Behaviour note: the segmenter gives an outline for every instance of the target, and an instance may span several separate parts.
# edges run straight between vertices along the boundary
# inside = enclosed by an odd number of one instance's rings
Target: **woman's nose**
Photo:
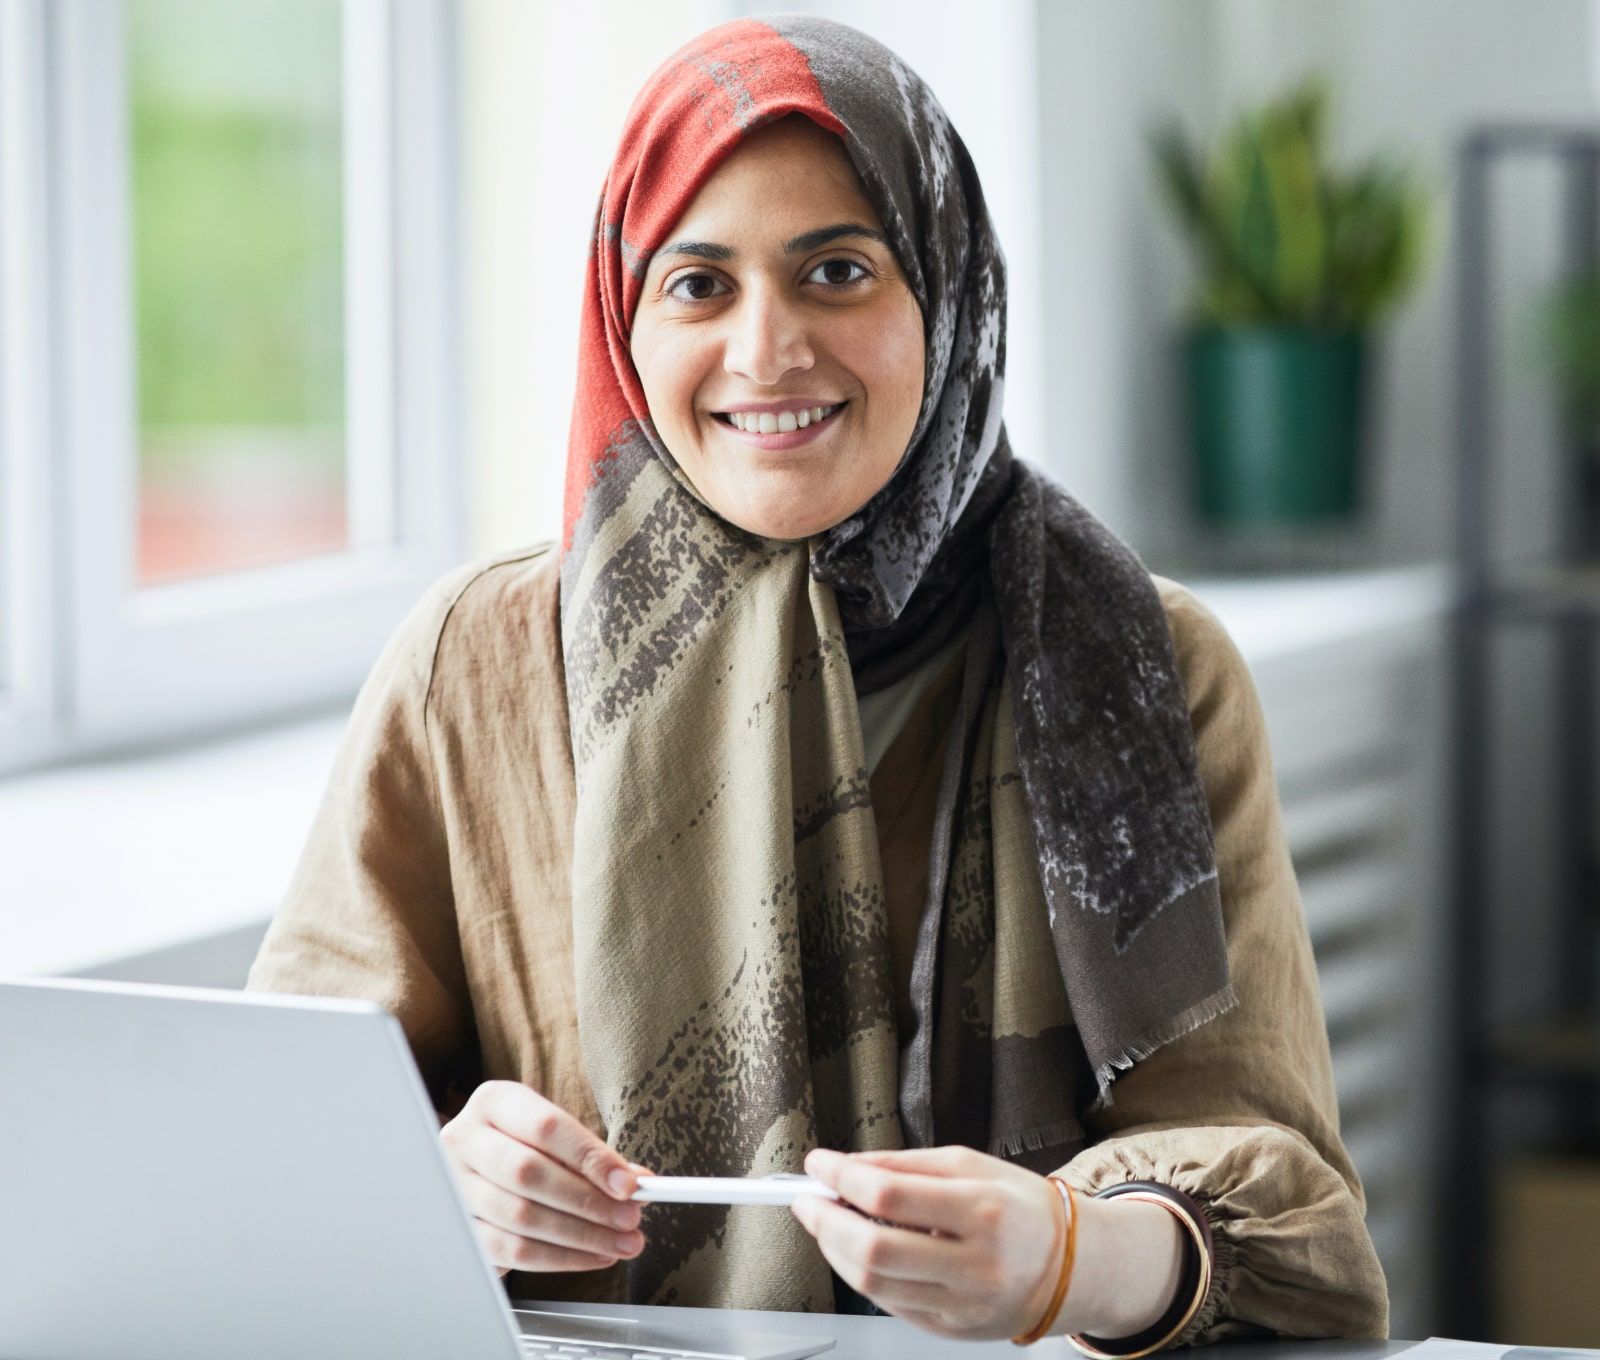
[[[800,309],[775,290],[749,289],[729,317],[730,331],[727,338],[724,357],[724,370],[762,386],[774,386],[790,373],[807,370],[813,366],[814,358]]]

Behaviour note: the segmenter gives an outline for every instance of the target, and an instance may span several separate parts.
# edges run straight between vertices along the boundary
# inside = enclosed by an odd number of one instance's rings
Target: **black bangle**
[[[1195,1234],[1182,1234],[1184,1257],[1179,1283],[1169,1307],[1157,1321],[1139,1333],[1125,1337],[1106,1339],[1083,1334],[1073,1339],[1094,1352],[1108,1356],[1133,1356],[1145,1353],[1174,1338],[1187,1316],[1194,1314],[1200,1301],[1196,1296],[1214,1253],[1211,1229],[1203,1211],[1189,1196],[1165,1184],[1148,1181],[1130,1181],[1108,1187],[1095,1195],[1095,1199],[1111,1199],[1137,1191],[1141,1198],[1156,1197],[1178,1209],[1196,1228]]]

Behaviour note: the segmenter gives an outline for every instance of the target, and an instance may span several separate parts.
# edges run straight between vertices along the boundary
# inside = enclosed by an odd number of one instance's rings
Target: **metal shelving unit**
[[[1497,347],[1507,318],[1496,315],[1493,195],[1495,173],[1518,164],[1554,167],[1561,237],[1558,278],[1588,277],[1600,270],[1600,129],[1495,125],[1474,132],[1460,147],[1456,209],[1458,334],[1457,411],[1460,601],[1455,623],[1455,797],[1456,873],[1450,1009],[1454,1057],[1448,1125],[1453,1134],[1442,1181],[1441,1329],[1458,1336],[1488,1339],[1494,1326],[1495,1199],[1500,1176],[1519,1152],[1600,1155],[1600,860],[1596,832],[1596,746],[1600,677],[1600,430],[1595,419],[1563,415],[1557,502],[1546,507],[1551,550],[1538,561],[1510,560],[1496,548],[1496,480],[1512,473],[1518,449],[1504,447],[1496,432]],[[1550,640],[1547,701],[1556,737],[1542,792],[1552,808],[1555,898],[1547,924],[1554,941],[1535,1012],[1508,1021],[1497,1006],[1496,927],[1527,917],[1527,905],[1496,891],[1496,731],[1504,709],[1495,657],[1513,630],[1537,630]]]

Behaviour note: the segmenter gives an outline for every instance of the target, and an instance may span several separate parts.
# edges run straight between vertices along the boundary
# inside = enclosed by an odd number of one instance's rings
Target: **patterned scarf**
[[[581,1044],[601,1114],[617,1149],[663,1173],[737,1176],[796,1170],[812,1145],[854,1150],[961,1142],[1037,1167],[1060,1165],[1082,1144],[1078,1090],[1107,1099],[1116,1073],[1232,1005],[1208,816],[1182,689],[1160,600],[1138,560],[1065,493],[1011,457],[1000,416],[1005,332],[1005,271],[969,155],[926,86],[891,52],[842,24],[791,17],[728,23],[675,54],[649,81],[631,112],[601,200],[589,265],[566,495],[560,614],[578,795],[572,880]],[[879,214],[925,320],[927,386],[915,433],[895,475],[863,509],[807,544],[762,540],[721,521],[691,490],[655,433],[627,342],[648,261],[707,178],[748,131],[794,112],[839,135]],[[912,982],[915,1033],[897,1034],[882,882],[856,696],[893,682],[963,628],[968,634],[958,713],[945,760]],[[833,1307],[829,1269],[797,1222],[771,1210],[657,1205],[628,1285],[634,1301],[796,1309]]]

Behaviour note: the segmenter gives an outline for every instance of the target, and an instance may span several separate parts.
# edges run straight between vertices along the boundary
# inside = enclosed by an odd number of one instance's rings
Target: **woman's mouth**
[[[825,427],[831,424],[847,403],[842,402],[777,410],[733,410],[713,413],[716,420],[737,433],[754,439],[763,447],[783,448],[807,442]]]

